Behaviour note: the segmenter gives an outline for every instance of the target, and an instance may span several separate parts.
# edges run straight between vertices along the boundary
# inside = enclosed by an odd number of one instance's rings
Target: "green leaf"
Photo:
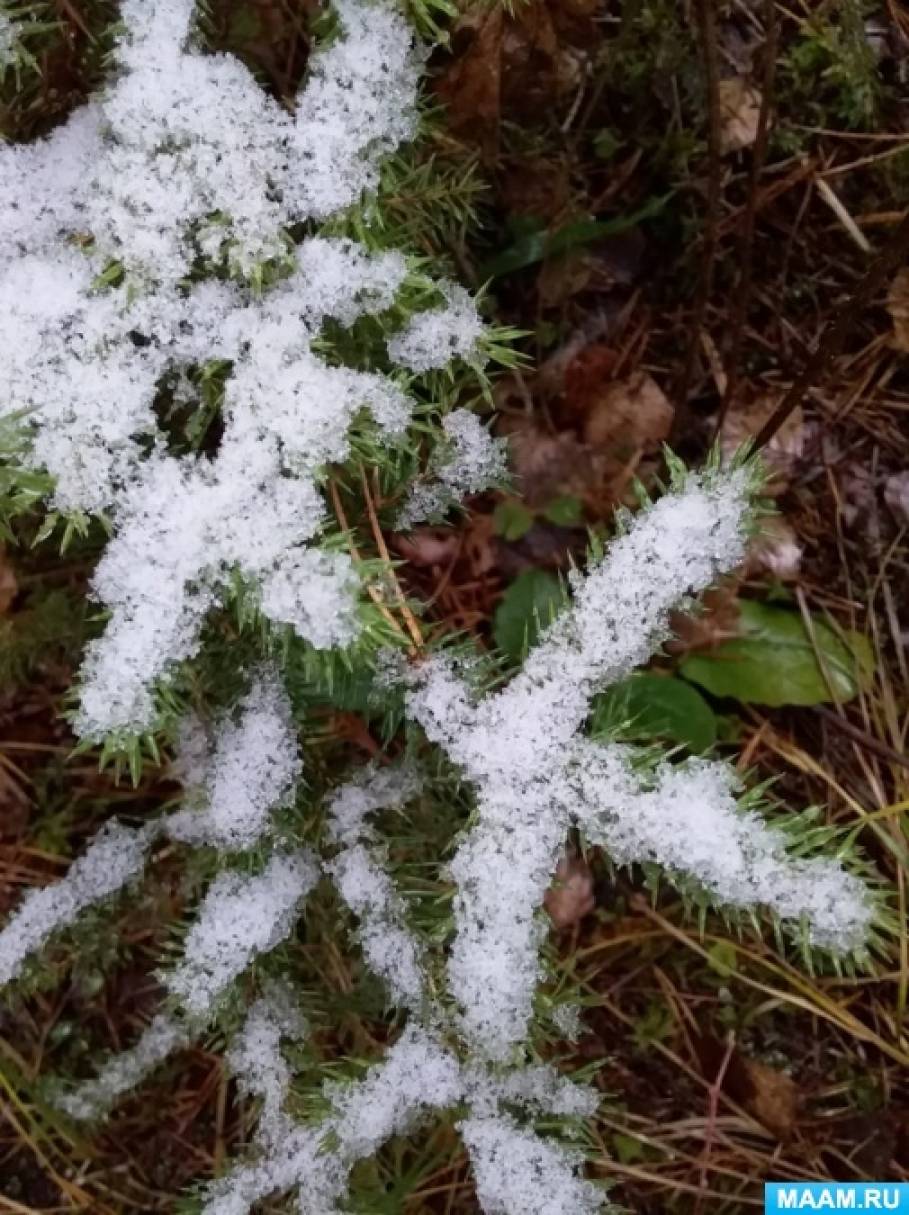
[[[479,270],[479,279],[486,280],[506,275],[568,250],[626,231],[659,213],[673,195],[669,193],[649,200],[642,208],[632,214],[608,220],[582,219],[574,221],[552,231],[538,225],[520,232],[512,242],[482,265]]]
[[[737,949],[733,942],[726,940],[719,940],[709,950],[707,954],[707,960],[709,967],[713,970],[722,978],[728,978],[737,971]]]
[[[739,635],[706,652],[688,655],[679,666],[680,674],[718,697],[733,697],[741,701],[775,707],[786,705],[813,705],[833,701],[845,702],[853,698],[868,682],[874,670],[874,657],[868,639],[854,631],[844,631],[842,637],[819,616],[811,616],[815,645],[823,663],[823,671],[800,613],[754,601],[740,601]]]
[[[593,141],[593,152],[600,161],[611,161],[622,146],[622,141],[610,128],[604,128],[595,135]]]
[[[646,1154],[644,1145],[640,1139],[620,1133],[615,1133],[612,1138],[616,1159],[622,1164],[633,1164],[643,1158]]]
[[[494,529],[497,534],[507,541],[516,541],[525,535],[533,525],[534,517],[531,511],[518,499],[510,498],[502,501],[496,506],[493,516]]]
[[[493,636],[500,650],[513,661],[520,661],[539,636],[540,631],[554,619],[565,603],[565,593],[560,580],[548,571],[533,569],[520,574],[508,588],[496,611],[493,624]]]
[[[620,728],[626,738],[641,740],[663,739],[682,744],[695,753],[705,752],[715,743],[717,735],[717,723],[715,713],[697,690],[676,677],[639,672],[594,699],[591,726],[592,733],[610,733]]]
[[[570,495],[564,495],[555,499],[546,506],[542,513],[548,521],[559,526],[573,526],[578,524],[582,517],[582,506],[580,501],[577,497]]]

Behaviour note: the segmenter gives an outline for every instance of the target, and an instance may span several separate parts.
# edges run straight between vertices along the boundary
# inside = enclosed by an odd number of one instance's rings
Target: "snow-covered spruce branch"
[[[318,547],[327,514],[319,485],[324,466],[348,456],[350,431],[368,414],[380,439],[401,440],[413,407],[399,374],[445,366],[454,355],[477,358],[482,329],[474,305],[461,289],[442,282],[439,306],[411,315],[388,339],[388,359],[399,375],[332,366],[313,348],[329,318],[345,327],[389,311],[407,281],[407,260],[397,251],[371,252],[348,240],[313,237],[294,247],[287,238],[287,225],[334,214],[375,185],[380,157],[413,134],[421,52],[399,10],[385,0],[341,0],[335,5],[342,36],[316,55],[292,114],[264,94],[245,67],[230,56],[204,54],[192,44],[193,0],[124,0],[115,76],[98,96],[45,141],[0,149],[0,358],[4,369],[3,414],[27,418],[31,434],[29,464],[53,477],[52,505],[61,512],[109,515],[115,533],[93,580],[94,595],[111,613],[106,631],[86,655],[76,729],[90,741],[149,730],[155,722],[155,686],[196,651],[205,617],[238,572],[256,592],[263,615],[320,648],[346,645],[356,640],[359,581],[348,556]],[[156,414],[163,390],[194,406],[207,368],[230,367],[223,386],[223,435],[216,457],[169,453]],[[478,426],[470,455],[495,448]]]
[[[642,514],[586,576],[574,576],[574,603],[545,632],[514,679],[502,690],[476,701],[468,684],[444,657],[431,660],[415,676],[407,711],[462,770],[476,791],[478,820],[459,848],[450,867],[458,888],[456,907],[457,933],[448,965],[450,986],[461,1006],[463,1031],[476,1049],[490,1058],[506,1059],[524,1037],[540,972],[538,953],[544,926],[536,916],[570,826],[577,824],[619,862],[656,860],[671,872],[692,877],[718,902],[741,907],[763,904],[788,919],[808,919],[816,942],[845,952],[862,946],[873,912],[861,883],[827,860],[789,860],[783,837],[735,806],[731,776],[723,765],[698,761],[639,773],[627,747],[597,745],[580,735],[593,695],[623,678],[669,636],[669,611],[740,562],[744,555],[750,506],[748,468],[729,473],[690,477],[682,493],[668,495]]]
[[[443,1110],[452,1110],[471,1158],[484,1210],[517,1214],[558,1208],[594,1213],[602,1203],[601,1191],[579,1177],[580,1155],[537,1136],[518,1112],[588,1113],[594,1097],[522,1059],[540,972],[541,904],[570,826],[575,823],[619,861],[650,860],[700,883],[719,903],[765,904],[787,918],[809,918],[818,941],[842,950],[860,948],[873,908],[860,883],[829,860],[790,860],[782,836],[733,801],[730,777],[722,765],[698,761],[642,767],[629,747],[587,740],[582,731],[591,696],[643,660],[666,635],[669,610],[742,558],[748,519],[748,471],[698,475],[639,515],[587,574],[575,576],[573,604],[548,628],[517,675],[502,690],[480,697],[444,656],[411,670],[407,711],[460,768],[476,794],[477,822],[462,840],[449,869],[457,888],[455,934],[447,967],[447,995],[427,986],[427,945],[408,928],[406,902],[389,877],[373,813],[416,796],[421,780],[412,768],[377,768],[335,791],[327,803],[329,848],[335,852],[322,865],[359,921],[365,961],[386,982],[391,998],[410,1011],[410,1025],[387,1058],[351,1087],[326,1091],[332,1111],[322,1123],[299,1125],[283,1113],[289,1074],[276,1054],[287,1012],[267,1030],[261,1004],[232,1054],[242,1083],[266,1102],[253,1159],[213,1185],[206,1209],[209,1215],[235,1215],[269,1193],[299,1188],[300,1210],[327,1213],[344,1199],[351,1167],[393,1134],[404,1133]],[[207,1021],[222,995],[252,959],[288,935],[319,870],[313,858],[286,854],[272,815],[287,799],[300,760],[275,674],[265,672],[211,743],[196,724],[187,730],[182,768],[194,788],[189,807],[162,821],[159,831],[235,851],[238,841],[269,845],[272,857],[258,876],[225,869],[213,883],[187,936],[185,958],[164,977],[182,1019],[156,1019],[131,1053],[111,1061],[96,1079],[62,1099],[75,1116],[96,1113]],[[26,909],[0,936],[0,952],[7,952],[25,927],[27,949],[39,941]],[[96,896],[107,897],[112,884],[98,875]],[[271,1063],[250,1051],[257,1042]],[[118,867],[129,878],[137,863]]]

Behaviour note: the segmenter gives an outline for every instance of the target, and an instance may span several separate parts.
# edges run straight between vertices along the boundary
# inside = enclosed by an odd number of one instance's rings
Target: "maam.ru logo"
[[[909,1215],[909,1183],[818,1183],[770,1182],[765,1184],[765,1215],[775,1215],[779,1212],[811,1211],[896,1212]]]

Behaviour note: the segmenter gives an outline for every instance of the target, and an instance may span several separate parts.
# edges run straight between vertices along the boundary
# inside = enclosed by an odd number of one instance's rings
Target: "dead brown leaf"
[[[799,1114],[800,1098],[798,1089],[791,1076],[744,1054],[736,1048],[732,1050],[723,1074],[722,1089],[778,1139],[785,1140],[791,1136]],[[726,1054],[726,1046],[711,1034],[701,1034],[693,1039],[705,1078],[714,1081],[719,1072]]]
[[[407,561],[418,567],[425,568],[447,565],[457,554],[459,543],[458,534],[449,529],[426,527],[417,527],[407,534],[396,535],[392,541],[394,549]]]
[[[616,355],[608,347],[593,343],[576,356],[562,374],[563,391],[557,409],[572,427],[552,435],[524,417],[512,418],[507,426],[511,442],[512,464],[520,492],[531,507],[543,506],[557,496],[570,495],[580,498],[592,517],[605,517],[628,496],[631,479],[642,472],[642,462],[654,459],[671,426],[672,408],[659,386],[647,373],[639,371],[617,382],[607,377]]]
[[[529,0],[507,15],[504,5],[475,6],[462,15],[452,34],[453,59],[437,79],[436,88],[447,109],[447,125],[452,131],[480,147],[487,162],[492,163],[498,150],[499,125],[503,115],[520,120],[552,105],[553,100],[577,92],[587,70],[587,53],[583,46],[571,45],[561,39],[553,19],[560,6],[540,0]]]
[[[738,580],[732,579],[716,587],[711,588],[700,597],[701,610],[691,614],[674,613],[670,620],[673,636],[665,647],[667,652],[676,655],[695,650],[715,647],[724,641],[739,635]]]
[[[577,85],[573,83],[577,70],[570,48],[563,48],[556,32],[549,7],[543,0],[531,0],[516,9],[513,18],[505,22],[502,47],[502,89],[503,103],[510,117],[517,118],[538,114],[541,106],[551,105],[553,98],[561,95]]]
[[[768,481],[764,489],[771,495],[778,495],[786,489],[798,462],[804,454],[806,443],[805,419],[801,407],[796,407],[760,454],[768,474]],[[732,455],[747,439],[755,437],[774,412],[781,398],[780,394],[770,393],[732,409],[724,422],[720,437],[722,449],[725,455]]]
[[[601,390],[604,383],[611,379],[619,356],[617,350],[602,342],[589,342],[578,346],[573,352],[569,346],[567,352],[570,356],[561,368],[562,387],[566,407],[571,413],[587,411],[589,404]],[[541,367],[541,375],[545,375],[549,367],[558,370],[558,351]]]
[[[757,1120],[780,1139],[786,1139],[791,1134],[797,1118],[799,1103],[799,1094],[795,1083],[790,1076],[757,1060],[740,1055],[733,1061],[736,1065],[729,1080],[730,1088],[734,1085],[740,1096],[741,1103]]]
[[[887,306],[893,325],[893,343],[897,349],[905,353],[909,353],[909,266],[900,270],[892,281],[888,293]]]
[[[556,930],[563,930],[577,923],[593,910],[595,903],[592,874],[586,861],[579,855],[564,856],[559,862],[554,879],[544,898],[544,905]]]
[[[598,474],[590,450],[572,433],[566,431],[553,436],[531,422],[522,420],[519,424],[508,427],[512,468],[515,476],[517,488],[530,508],[542,507],[555,498],[567,494],[584,498],[596,483]]]
[[[734,77],[720,81],[718,90],[720,114],[720,146],[722,154],[726,155],[748,148],[756,141],[762,99],[761,94],[745,77]]]
[[[516,157],[500,160],[502,170],[497,186],[499,199],[505,212],[510,215],[534,216],[550,226],[561,223],[570,210],[572,192],[571,168],[566,157],[561,156],[548,158],[531,156]]]
[[[607,449],[618,457],[633,461],[646,450],[655,450],[668,437],[673,417],[673,408],[663,391],[647,372],[639,370],[627,378],[605,385],[589,405],[583,431],[585,441],[596,448]]]
[[[505,16],[503,6],[494,5],[487,8],[472,9],[460,19],[452,35],[455,59],[436,80],[436,90],[446,106],[446,122],[450,130],[480,147],[486,160],[494,160],[498,149],[498,135],[501,105],[501,66]]]
[[[478,578],[489,573],[498,566],[498,546],[493,515],[475,514],[470,519],[464,538],[464,556],[468,567],[473,577]]]
[[[771,516],[762,521],[760,533],[756,536],[749,548],[744,572],[746,577],[767,573],[782,581],[793,581],[799,576],[803,550],[791,525],[781,516]]]

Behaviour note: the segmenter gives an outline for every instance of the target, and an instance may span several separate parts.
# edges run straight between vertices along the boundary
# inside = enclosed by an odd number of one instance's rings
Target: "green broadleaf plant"
[[[646,672],[637,672],[594,700],[590,728],[593,735],[619,732],[629,740],[650,742],[657,739],[684,746],[694,754],[701,754],[709,750],[717,740],[717,719],[713,710],[696,688],[675,676]]]
[[[838,631],[821,618],[812,615],[809,628],[800,614],[792,610],[745,599],[740,604],[738,635],[707,651],[688,654],[679,665],[681,675],[714,695],[772,707],[848,702],[866,685],[874,671],[873,653],[866,637],[854,630]]]

